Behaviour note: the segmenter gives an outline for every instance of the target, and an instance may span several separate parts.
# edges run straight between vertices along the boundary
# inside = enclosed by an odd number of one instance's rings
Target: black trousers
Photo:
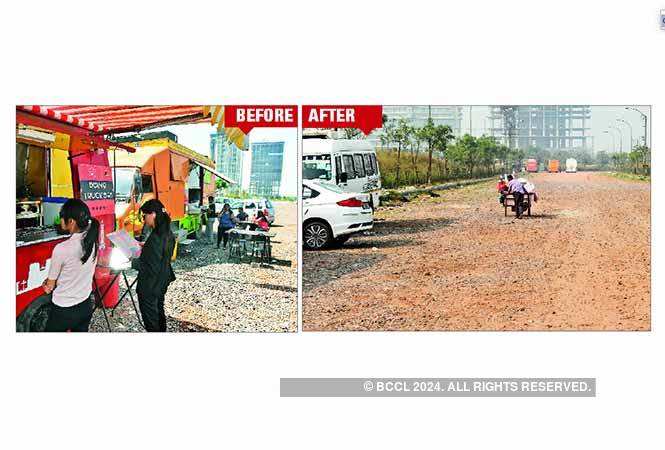
[[[516,217],[521,217],[522,215],[522,211],[524,198],[524,194],[522,193],[517,193],[517,192],[513,194],[514,196],[516,208],[515,210],[516,212]]]
[[[226,247],[228,242],[228,233],[225,232],[229,230],[234,228],[232,227],[224,227],[220,226],[218,227],[217,240],[217,247],[218,249],[223,238],[223,243],[224,247]]]
[[[165,295],[155,295],[137,292],[139,307],[146,331],[151,332],[166,332],[166,317],[164,307]]]
[[[88,331],[93,312],[93,301],[89,298],[78,304],[70,307],[63,307],[53,304],[48,317],[45,329],[46,332],[63,332],[67,331],[78,332],[86,332]]]

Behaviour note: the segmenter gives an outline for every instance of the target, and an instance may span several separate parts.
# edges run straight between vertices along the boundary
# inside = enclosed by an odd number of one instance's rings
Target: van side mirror
[[[341,172],[339,176],[339,182],[343,183],[347,183],[348,181],[348,174],[345,172]]]

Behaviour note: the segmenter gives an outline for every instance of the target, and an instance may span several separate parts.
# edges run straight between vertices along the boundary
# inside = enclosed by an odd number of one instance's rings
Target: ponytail
[[[89,222],[89,226],[87,231],[84,237],[82,242],[83,254],[81,261],[83,264],[87,261],[91,254],[92,254],[95,259],[97,256],[99,237],[100,224],[98,220],[94,217],[90,217]]]
[[[98,220],[91,216],[88,206],[81,199],[69,199],[63,205],[60,212],[60,218],[66,222],[71,219],[75,221],[78,227],[85,235],[81,242],[83,254],[81,262],[85,264],[89,259],[91,255],[95,258],[97,257],[100,224]]]

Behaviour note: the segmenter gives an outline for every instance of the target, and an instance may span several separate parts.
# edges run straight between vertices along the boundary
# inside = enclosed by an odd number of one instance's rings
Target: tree
[[[414,128],[412,135],[411,151],[412,161],[412,165],[415,177],[416,184],[420,183],[418,168],[418,158],[422,143],[426,141],[426,136],[424,132],[424,128]]]
[[[494,137],[484,135],[477,139],[477,143],[479,155],[478,154],[479,161],[485,168],[487,175],[490,175],[494,173],[494,165],[497,158],[498,145]]]
[[[608,166],[610,162],[610,158],[607,152],[605,151],[599,151],[596,156],[596,161],[598,165],[604,168]]]
[[[454,137],[451,127],[447,125],[435,125],[432,119],[428,118],[426,125],[421,130],[423,139],[427,142],[428,152],[427,184],[431,184],[432,180],[432,165],[433,155],[436,150],[438,152],[444,156],[449,143]]]
[[[355,128],[344,128],[343,130],[345,138],[348,139],[361,139],[365,136],[363,132],[359,129]]]
[[[397,145],[396,179],[396,184],[399,185],[400,176],[401,160],[401,153],[402,149],[409,145],[413,131],[413,129],[405,119],[401,118],[398,123],[396,128],[394,132],[394,141]]]
[[[477,166],[479,159],[478,143],[476,138],[466,133],[463,137],[457,139],[455,145],[450,148],[448,152],[452,159],[464,167],[468,175],[472,177],[474,169]]]

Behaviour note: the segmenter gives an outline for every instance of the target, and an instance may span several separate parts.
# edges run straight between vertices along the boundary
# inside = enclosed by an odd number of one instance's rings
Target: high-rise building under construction
[[[501,105],[490,107],[489,117],[490,123],[490,134],[500,142],[512,148],[521,148],[526,149],[532,147],[544,149],[589,149],[593,147],[593,138],[591,134],[591,109],[589,105],[560,105],[522,106]]]

